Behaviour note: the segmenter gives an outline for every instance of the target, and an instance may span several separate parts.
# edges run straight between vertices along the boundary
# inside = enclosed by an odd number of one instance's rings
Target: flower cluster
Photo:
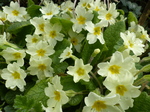
[[[42,90],[44,97],[48,97],[46,101],[41,99],[37,102],[41,105],[43,111],[50,112],[61,112],[72,105],[77,105],[84,101],[81,105],[81,109],[78,111],[87,112],[122,112],[134,106],[134,98],[137,98],[141,93],[139,85],[134,85],[135,80],[138,80],[138,74],[140,70],[135,66],[140,60],[139,56],[145,52],[147,43],[150,39],[145,29],[141,26],[132,21],[127,29],[125,29],[125,22],[126,20],[120,12],[116,8],[116,4],[114,3],[106,4],[99,0],[80,0],[77,5],[70,1],[63,2],[60,6],[48,1],[44,1],[42,7],[31,3],[28,8],[21,7],[18,2],[10,2],[10,6],[4,6],[0,12],[0,24],[3,26],[9,26],[0,36],[0,53],[2,60],[8,65],[1,68],[0,76],[2,81],[8,89],[14,90],[19,89],[27,97],[29,93],[27,88],[29,81],[34,82],[34,86],[30,87],[30,88],[38,93],[38,89],[34,90],[34,87],[37,84],[44,80],[46,85]],[[27,31],[24,38],[19,37],[22,30],[18,30],[14,33],[14,28],[23,28]],[[38,7],[37,14],[34,15],[31,11],[33,6]],[[71,104],[76,97],[81,100],[76,104]],[[23,41],[24,45],[16,42],[19,38]],[[88,86],[91,84],[94,85],[92,89]],[[120,26],[116,24],[124,25],[124,26]],[[21,24],[23,26],[16,26]],[[26,27],[30,29],[25,29]],[[14,39],[16,35],[16,39]]]

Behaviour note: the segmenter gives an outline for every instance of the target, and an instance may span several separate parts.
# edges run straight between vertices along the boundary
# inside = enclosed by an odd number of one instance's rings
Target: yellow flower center
[[[85,24],[85,22],[86,18],[82,16],[81,16],[77,18],[78,24]]]
[[[2,17],[3,18],[0,18],[1,21],[6,21],[6,18]]]
[[[46,52],[45,50],[41,49],[40,49],[36,51],[38,56],[44,56]]]
[[[116,93],[117,93],[122,96],[124,95],[124,94],[127,90],[127,88],[123,85],[118,85],[116,88]]]
[[[32,43],[37,43],[38,39],[36,38],[32,38]]]
[[[61,98],[60,92],[56,91],[54,92],[55,96],[55,100],[60,101],[60,96]]]
[[[110,20],[112,16],[113,15],[109,13],[107,14],[106,15],[106,20]]]
[[[12,76],[15,78],[13,79],[20,79],[20,72],[19,74],[16,70],[13,74],[12,72]]]
[[[66,56],[68,56],[72,53],[69,52],[67,52]]]
[[[88,3],[87,8],[91,8],[91,5],[89,4]]]
[[[100,35],[101,31],[101,28],[99,27],[95,27],[94,30],[94,35]]]
[[[73,45],[77,45],[78,44],[78,40],[75,38],[73,38],[72,37],[71,42]]]
[[[50,31],[49,37],[50,36],[51,38],[55,38],[56,36],[56,31]]]
[[[44,26],[46,25],[42,24],[39,24],[39,27],[40,31],[44,32]]]
[[[88,3],[83,3],[82,5],[84,8],[87,4]]]
[[[131,41],[128,41],[130,47],[132,48],[134,45]]]
[[[95,101],[92,107],[94,109],[98,112],[102,111],[101,110],[101,109],[105,109],[107,107],[105,103],[105,101],[103,101],[97,100],[99,101]]]
[[[68,11],[73,11],[73,9],[72,8],[68,8]]]
[[[141,38],[142,39],[146,39],[146,35],[143,35],[142,33]]]
[[[17,10],[13,10],[12,13],[14,16],[18,16],[19,12]]]
[[[21,57],[21,53],[17,52],[15,53],[13,53],[13,55],[15,58],[16,59],[22,58]]]
[[[38,66],[38,70],[39,69],[43,71],[46,69],[46,65],[44,64],[39,64]]]
[[[119,74],[119,71],[121,67],[116,65],[113,65],[109,67],[109,71],[113,74]]]
[[[48,13],[45,14],[47,15],[52,15],[54,13],[50,12]]]
[[[100,11],[100,9],[97,5],[96,8],[93,10],[97,11]]]
[[[79,69],[75,72],[80,76],[81,76],[85,74],[85,70],[81,68],[77,68]]]

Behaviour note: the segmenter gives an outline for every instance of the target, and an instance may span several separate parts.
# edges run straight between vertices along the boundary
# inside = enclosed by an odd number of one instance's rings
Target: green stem
[[[95,74],[92,73],[94,72],[90,72],[90,73],[94,79],[95,79],[99,86],[100,92],[102,95],[103,93],[103,88],[99,81],[95,75]]]

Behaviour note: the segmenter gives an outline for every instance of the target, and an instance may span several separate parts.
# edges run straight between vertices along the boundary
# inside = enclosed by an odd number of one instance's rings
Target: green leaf
[[[16,96],[17,95],[21,93],[19,90],[13,91],[11,90],[7,92],[4,98],[7,104],[13,104],[14,102],[14,100]]]
[[[15,32],[26,26],[27,26],[31,25],[29,21],[24,21],[22,22],[16,22],[11,24],[6,30],[8,32],[14,33]]]
[[[28,7],[32,5],[36,5],[35,4],[32,0],[28,0],[27,4],[28,6]]]
[[[130,25],[130,22],[134,21],[137,25],[138,21],[134,13],[130,11],[128,15],[128,25]]]
[[[128,112],[149,112],[150,110],[150,97],[146,92],[142,92],[140,96],[134,100],[134,106],[133,107],[128,109],[128,110],[125,111]]]
[[[51,18],[50,22],[54,24],[54,23],[58,23],[62,25],[62,31],[64,34],[68,34],[68,32],[72,27],[73,23],[69,20],[64,19],[60,17],[55,17]]]
[[[38,5],[32,5],[28,7],[27,8],[27,13],[32,17],[30,18],[37,17],[38,17],[42,15],[39,9],[42,7]]]
[[[102,53],[102,52],[107,50],[107,48],[105,44],[103,46],[99,41],[98,39],[97,42],[93,44],[88,44],[88,41],[86,41],[84,46],[83,47],[82,51],[81,52],[81,56],[84,62],[84,64],[88,63],[90,61],[92,53],[93,53],[95,49],[99,48],[101,50],[99,54],[95,57],[92,64],[93,64],[97,63],[100,58],[100,57]]]
[[[52,66],[54,70],[55,74],[63,74],[68,66],[69,65],[65,62],[61,62],[63,63],[53,64]]]
[[[96,87],[95,83],[91,80],[88,82],[86,82],[82,80],[79,82],[86,87],[86,90],[92,91],[96,89]]]
[[[8,105],[4,107],[4,111],[7,112],[16,112],[16,110],[10,105]]]
[[[98,19],[98,15],[99,15],[97,11],[93,11],[94,16],[92,21],[93,23],[97,23],[101,20]]]
[[[146,72],[150,72],[150,64],[149,64],[145,66],[141,69],[141,71]]]
[[[44,105],[46,105],[46,103],[48,99],[49,98],[45,95],[44,90],[46,86],[47,88],[47,83],[46,79],[44,80],[39,81],[41,82],[36,83],[36,85],[34,86],[23,96],[20,95],[16,96],[14,106],[15,109],[18,109],[17,112],[30,112],[28,111],[37,112],[42,112],[41,102]]]
[[[79,94],[77,95],[76,95],[73,97],[71,97],[69,102],[68,103],[73,106],[75,106],[79,104],[83,99],[83,95]]]
[[[67,91],[68,90],[72,90],[76,92],[79,92],[84,90],[85,88],[85,86],[84,86],[79,83],[74,83],[73,78],[72,76],[66,75],[68,76],[61,77],[61,83],[63,86],[63,90]]]
[[[40,103],[40,102],[45,105],[46,105],[46,103],[48,99],[49,98],[45,95],[44,91],[45,87],[49,86],[47,85],[47,81],[45,80],[41,80],[40,82],[36,83],[36,85],[31,88],[27,93],[25,96],[29,99],[31,99],[38,103]]]
[[[60,63],[60,58],[59,57],[64,50],[65,49],[67,49],[65,48],[70,46],[70,42],[66,39],[63,39],[63,41],[57,42],[57,43],[54,49],[55,51],[55,53],[54,54],[50,56],[53,61],[53,62],[55,65]]]
[[[124,21],[119,21],[121,22],[118,22],[113,25],[110,25],[109,28],[108,26],[104,32],[104,38],[106,45],[108,49],[109,50],[105,52],[104,51],[103,56],[108,55],[106,56],[111,56],[114,51],[115,53],[115,48],[113,47],[117,44],[117,40],[118,42],[120,38],[120,32],[124,32],[126,28],[125,23]]]

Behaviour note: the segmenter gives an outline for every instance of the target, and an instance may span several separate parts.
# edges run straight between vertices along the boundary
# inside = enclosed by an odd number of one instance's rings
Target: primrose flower
[[[29,35],[26,35],[25,41],[28,43],[26,45],[27,47],[33,44],[36,44],[43,39],[42,36],[35,34],[31,35],[27,34]]]
[[[110,79],[112,78],[107,78],[103,83],[106,88],[111,91],[109,95],[116,95],[116,94],[120,96],[120,99],[118,103],[119,103],[123,110],[125,110],[129,108],[129,107],[133,107],[133,101],[135,101],[131,98],[135,98],[139,96],[140,94],[141,93],[139,89],[141,87],[133,86],[133,84],[134,78],[132,76],[128,75],[125,74],[124,77],[118,80]]]
[[[60,56],[59,58],[61,58],[60,62],[62,62],[66,59],[71,57],[73,52],[71,49],[72,49],[72,45],[71,43],[70,47],[67,47]]]
[[[75,19],[71,19],[72,22],[74,23],[72,27],[73,31],[78,33],[82,31],[83,28],[84,30],[85,24],[87,21],[91,21],[93,17],[93,16],[92,12],[86,11],[86,9],[82,7],[78,6],[77,6],[75,10],[76,16],[76,18]]]
[[[108,24],[105,22],[105,21],[97,23],[98,24],[94,24],[90,21],[86,23],[86,25],[85,30],[86,28],[89,32],[87,35],[87,39],[89,44],[92,44],[96,42],[97,40],[97,38],[100,42],[100,43],[104,44],[105,42],[105,41],[103,37],[103,33],[102,28]]]
[[[39,17],[35,17],[32,19],[30,19],[30,23],[35,27],[35,32],[33,33],[37,34],[41,34],[45,33],[45,25],[50,23],[48,22],[50,21],[43,19],[45,18]]]
[[[39,42],[35,45],[34,43],[32,46],[28,46],[28,49],[25,51],[32,56],[40,58],[45,57],[52,55],[55,51],[54,52],[53,46],[49,45],[48,44],[48,43],[44,41],[41,41]]]
[[[102,76],[105,76],[115,78],[113,79],[119,78],[119,79],[124,76],[125,73],[127,73],[131,75],[131,73],[129,71],[134,65],[133,59],[130,57],[128,57],[124,59],[122,53],[118,51],[116,51],[112,56],[110,60],[110,62],[103,62],[98,64],[98,66],[100,69],[98,70],[98,74]]]
[[[50,24],[46,25],[45,29],[46,28],[45,30],[46,34],[45,35],[47,40],[50,45],[55,46],[57,42],[58,41],[62,41],[64,36],[64,34],[60,33],[60,32],[62,28],[62,26],[61,25],[56,23],[57,24]]]
[[[108,10],[102,10],[98,12],[99,14],[98,18],[102,20],[100,21],[106,21],[107,23],[114,24],[115,22],[116,17],[118,17],[119,13],[117,12],[115,3],[110,3],[110,6]]]
[[[54,110],[58,110],[55,112],[62,112],[62,105],[67,103],[69,100],[69,99],[66,95],[65,91],[63,91],[63,87],[60,82],[60,77],[56,76],[52,78],[52,82],[50,84],[48,81],[48,87],[46,87],[44,92],[46,93],[44,94],[50,98],[47,100],[47,105],[49,108],[53,108]]]
[[[4,25],[3,24],[7,19],[7,14],[1,11],[0,12],[0,25]]]
[[[3,7],[1,8],[3,8],[3,12],[7,14],[7,20],[11,22],[20,21],[18,22],[23,21],[26,19],[24,17],[27,13],[26,8],[22,7],[19,6],[18,2],[15,2],[11,1],[10,3],[10,7],[7,6]]]
[[[72,44],[75,48],[77,52],[80,52],[82,46],[81,43],[84,38],[84,35],[83,34],[79,34],[75,32],[74,32],[71,30],[69,30],[68,35],[69,33],[70,38],[68,39]]]
[[[91,8],[90,9],[95,11],[98,12],[102,10],[106,10],[106,5],[102,2],[100,1],[102,0],[96,0],[92,3],[90,3]]]
[[[142,45],[142,40],[138,38],[137,39],[135,33],[127,31],[128,32],[122,33],[120,33],[120,35],[124,42],[123,45],[124,43],[125,48],[131,50],[134,54],[138,56],[139,55],[141,55],[144,51],[144,47],[143,49],[144,45],[143,43]]]
[[[146,39],[149,43],[150,42],[150,38],[146,30],[141,26],[140,27],[141,31],[137,37],[141,39],[143,42],[144,43]]]
[[[26,82],[24,80],[27,74],[26,74],[24,70],[20,68],[20,64],[19,66],[18,64],[14,62],[13,64],[8,64],[7,68],[3,69],[2,72],[1,76],[5,81],[6,79],[6,84],[5,82],[6,87],[12,89],[16,89],[17,86],[20,90],[20,91],[24,91],[24,87],[26,84]]]
[[[80,3],[79,1],[78,6],[80,6],[84,8],[88,8],[87,9],[91,8],[91,5],[89,4],[93,3],[93,0],[80,0]]]
[[[84,106],[82,112],[120,112],[122,111],[115,106],[114,105],[118,103],[119,99],[119,96],[118,95],[114,95],[110,97],[102,97],[93,92],[90,92],[88,96],[86,97],[85,98],[85,102],[86,106]]]
[[[61,9],[62,13],[69,12],[73,13],[72,12],[74,5],[75,4],[71,1],[66,1],[61,4]]]
[[[29,61],[30,66],[28,67],[28,71],[29,70],[31,75],[37,75],[38,79],[41,80],[47,77],[49,77],[53,76],[53,68],[51,66],[52,61],[49,57],[45,57],[43,58],[38,59],[34,58],[31,58],[30,63]]]
[[[73,76],[73,79],[75,83],[77,82],[81,79],[87,82],[89,81],[90,77],[88,73],[92,70],[92,66],[89,64],[84,65],[83,62],[83,60],[81,59],[76,59],[75,62],[75,66],[69,66],[67,69],[69,70],[67,72],[68,74]]]
[[[45,6],[41,6],[43,7],[39,9],[42,13],[43,14],[43,18],[46,19],[50,19],[55,15],[59,13],[59,9],[60,9],[57,5],[52,2],[48,4]]]
[[[25,65],[24,64],[24,59],[23,59],[26,55],[25,50],[19,50],[9,47],[6,48],[6,49],[2,51],[2,55],[5,59],[7,64],[11,62],[12,61],[17,61],[17,63],[21,66]]]
[[[131,23],[130,21],[130,27],[127,29],[131,32],[135,32],[134,33],[142,31],[140,29],[140,25],[136,24],[133,20]]]

